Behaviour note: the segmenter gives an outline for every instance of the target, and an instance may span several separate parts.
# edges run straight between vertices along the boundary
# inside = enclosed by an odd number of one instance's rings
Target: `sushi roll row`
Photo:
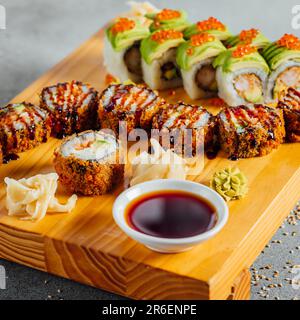
[[[273,44],[257,29],[242,30],[238,35],[232,35],[227,26],[220,21],[213,17],[192,24],[188,21],[186,12],[180,10],[164,9],[158,12],[154,12],[144,15],[148,20],[152,21],[150,25],[143,25],[142,30],[139,20],[127,18],[119,18],[112,23],[106,32],[104,60],[107,70],[122,81],[129,79],[138,83],[143,81],[154,90],[163,90],[183,86],[188,95],[193,99],[197,99],[218,96],[224,100],[228,105],[235,106],[245,104],[272,102],[278,98],[279,92],[289,87],[299,89],[300,69],[299,63],[300,47],[300,40],[292,35],[285,35]],[[135,75],[131,75],[134,69]]]
[[[98,120],[97,116],[99,99],[98,92],[89,86],[78,81],[72,81],[65,83],[59,83],[55,85],[44,88],[40,95],[40,102],[39,106],[24,102],[11,104],[6,106],[0,107],[0,163],[7,162],[18,159],[18,154],[31,149],[43,143],[47,142],[50,135],[59,138],[89,129],[94,129],[98,127]]]

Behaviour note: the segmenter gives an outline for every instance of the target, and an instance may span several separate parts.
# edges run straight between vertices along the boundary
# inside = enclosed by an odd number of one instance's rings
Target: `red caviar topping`
[[[252,28],[253,29],[245,30],[241,31],[239,35],[239,40],[243,42],[249,44],[256,38],[259,33],[260,32],[256,29]]]
[[[187,55],[192,56],[194,53],[194,49],[192,48],[188,48],[186,51]]]
[[[199,46],[205,43],[214,41],[215,39],[216,38],[212,35],[205,33],[201,33],[203,34],[197,34],[192,36],[190,42],[192,46]]]
[[[111,74],[107,74],[105,78],[105,84],[108,85],[113,83],[118,82],[118,79]]]
[[[207,100],[207,104],[210,106],[219,107],[223,107],[225,104],[224,100],[223,100],[220,98],[211,98]]]
[[[243,45],[238,45],[234,51],[232,52],[232,56],[235,58],[240,58],[246,55],[253,53],[257,51],[257,47],[252,46],[248,44],[241,44]]]
[[[135,23],[133,20],[126,18],[119,18],[115,24],[113,26],[111,30],[113,34],[117,34],[117,33],[126,31],[134,29],[135,25]]]
[[[300,39],[295,36],[291,34],[285,34],[284,36],[277,41],[277,44],[282,47],[285,47],[292,50],[300,50]]]
[[[179,31],[171,30],[159,30],[151,35],[151,39],[156,42],[161,43],[166,42],[164,41],[176,39],[183,38],[183,33]]]
[[[223,25],[220,21],[213,17],[211,17],[206,20],[201,21],[197,23],[197,28],[199,31],[216,30],[224,31],[226,29],[224,23]]]
[[[170,9],[163,9],[162,11],[157,14],[155,19],[160,21],[164,20],[168,20],[173,19],[180,18],[181,14],[179,11]]]

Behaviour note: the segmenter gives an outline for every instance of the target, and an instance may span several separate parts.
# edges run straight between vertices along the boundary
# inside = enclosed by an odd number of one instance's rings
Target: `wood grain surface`
[[[269,155],[261,158],[245,159],[234,162],[230,161],[221,152],[215,160],[206,160],[203,172],[193,180],[207,184],[214,172],[229,165],[239,167],[249,178],[250,190],[247,198],[229,203],[230,217],[224,229],[212,239],[195,247],[191,251],[179,254],[161,254],[152,252],[129,238],[117,227],[112,218],[112,206],[115,198],[122,190],[122,185],[112,194],[99,197],[80,197],[75,210],[69,214],[48,214],[45,219],[39,222],[20,221],[16,218],[8,217],[5,205],[5,187],[3,181],[4,177],[20,178],[54,171],[52,164],[54,148],[60,144],[59,140],[51,139],[48,143],[22,154],[19,160],[0,167],[1,186],[0,191],[0,256],[15,262],[126,296],[139,299],[249,299],[250,281],[248,269],[300,197],[300,144],[285,144]],[[38,103],[38,94],[44,86],[74,79],[89,83],[100,91],[104,89],[106,72],[102,63],[103,31],[100,31],[69,56],[12,100],[15,102],[25,101]],[[180,88],[173,97],[169,92],[162,93],[171,101],[179,99],[191,102]],[[60,186],[58,193],[59,199],[64,200],[68,196]],[[208,107],[214,113],[218,112],[218,107]]]

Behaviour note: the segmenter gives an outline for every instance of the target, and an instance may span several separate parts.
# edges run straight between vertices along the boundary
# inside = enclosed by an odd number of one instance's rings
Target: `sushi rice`
[[[222,99],[230,106],[247,105],[251,105],[252,103],[244,99],[238,94],[234,85],[234,80],[237,76],[247,74],[254,74],[260,79],[263,86],[263,92],[267,91],[266,90],[266,86],[268,74],[262,70],[255,68],[248,68],[237,70],[236,72],[228,73],[223,72],[222,67],[217,67],[216,77],[218,85],[218,96]],[[262,103],[264,99],[263,100],[263,96],[260,100],[256,101],[256,103]]]

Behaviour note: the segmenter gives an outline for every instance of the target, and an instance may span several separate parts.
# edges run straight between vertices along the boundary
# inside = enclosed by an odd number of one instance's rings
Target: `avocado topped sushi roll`
[[[268,82],[267,91],[267,101],[270,102],[276,100],[281,92],[285,90],[290,87],[300,91],[300,39],[293,35],[289,34],[285,34],[282,38],[266,47],[263,51],[262,54],[269,65],[271,72]]]
[[[216,76],[218,87],[218,91],[219,97],[223,99],[229,106],[235,106],[244,104],[246,105],[254,103],[262,103],[264,100],[264,94],[266,86],[269,68],[266,62],[258,52],[256,47],[249,45],[239,45],[222,53],[214,60],[213,65],[217,70]]]
[[[113,22],[106,31],[104,47],[104,63],[109,73],[118,78],[123,82],[129,79],[136,83],[141,82],[143,77],[142,74],[140,48],[140,41],[150,35],[150,30],[137,19],[131,19],[122,17]]]
[[[214,35],[206,33],[193,35],[188,41],[183,43],[178,47],[176,60],[181,70],[184,88],[188,95],[193,99],[205,98],[215,96],[217,92],[216,71],[212,64],[215,57],[226,50],[221,41],[217,39]]]
[[[182,80],[179,68],[176,62],[176,50],[179,45],[184,42],[183,33],[175,30],[157,30],[141,42],[142,67],[145,83],[154,90],[156,89],[160,90],[180,87],[182,84]]]
[[[90,130],[76,134],[64,139],[61,145],[54,153],[54,167],[59,176],[60,182],[66,187],[68,191],[86,195],[101,195],[110,191],[116,184],[122,180],[124,172],[124,164],[120,163],[120,145],[114,136],[101,131],[92,131]]]
[[[250,44],[257,47],[259,51],[260,50],[263,49],[271,42],[257,29],[252,28],[252,29],[247,30],[243,30],[237,35],[231,37],[225,41],[225,44],[227,48],[235,47],[239,44]]]
[[[185,29],[184,33],[184,37],[188,39],[192,36],[196,34],[202,33],[206,33],[214,35],[217,38],[222,41],[227,40],[231,35],[226,25],[225,25],[217,19],[213,17],[211,17],[206,20],[200,21],[192,25]]]
[[[150,13],[145,15],[147,19],[151,19],[154,21],[153,22],[150,26],[150,31],[153,32],[157,30],[167,29],[171,29],[179,31],[182,31],[187,28],[190,24],[187,19],[187,14],[185,11],[181,10],[164,9],[157,13]]]

